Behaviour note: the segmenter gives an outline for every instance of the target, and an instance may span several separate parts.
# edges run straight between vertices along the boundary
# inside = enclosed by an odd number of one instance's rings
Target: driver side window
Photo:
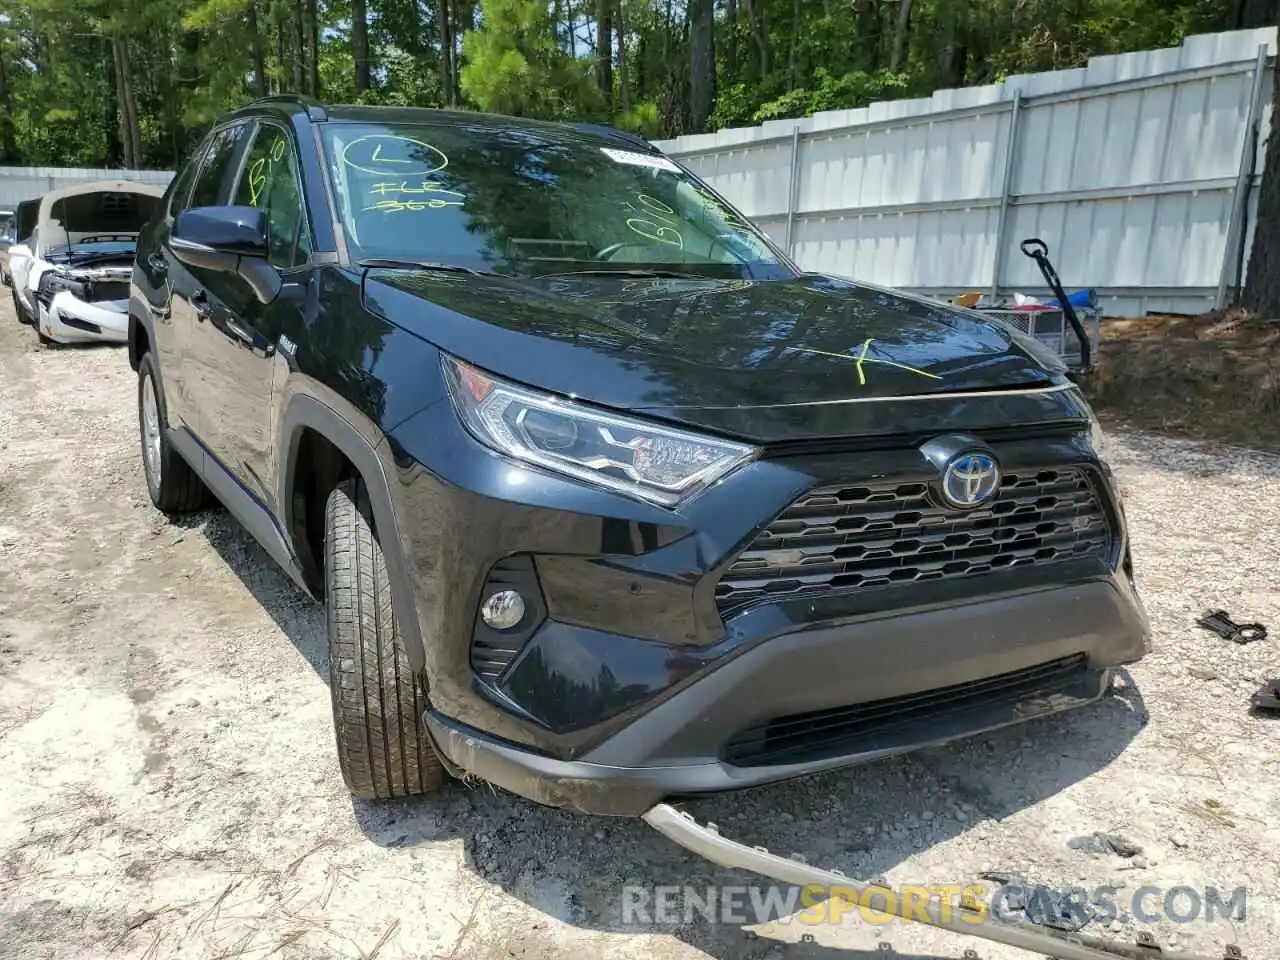
[[[269,262],[282,270],[306,264],[310,254],[310,244],[293,146],[287,133],[281,128],[269,123],[261,123],[256,131],[233,196],[232,204],[256,207],[265,211],[267,216]]]

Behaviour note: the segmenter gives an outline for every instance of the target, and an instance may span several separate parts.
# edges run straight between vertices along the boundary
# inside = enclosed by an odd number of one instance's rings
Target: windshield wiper
[[[618,277],[698,279],[714,279],[704,275],[669,269],[637,268],[626,269],[622,268],[600,268],[538,274],[538,278],[554,278],[574,276],[595,276]]]
[[[412,269],[419,269],[458,273],[464,273],[479,276],[490,276],[486,272],[456,264],[425,260],[390,258],[366,258],[357,262],[359,266],[373,268]]]

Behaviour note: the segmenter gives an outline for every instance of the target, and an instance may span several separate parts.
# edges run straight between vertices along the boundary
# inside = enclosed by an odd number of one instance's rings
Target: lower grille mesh
[[[1005,474],[997,497],[986,507],[962,513],[934,504],[927,482],[877,482],[822,486],[810,491],[781,513],[723,573],[715,596],[722,615],[758,601],[819,595],[834,589],[891,585],[972,576],[1015,567],[1087,557],[1107,558],[1112,537],[1105,510],[1087,473],[1074,467]]]
[[[978,717],[975,728],[1014,719],[1020,706],[1033,698],[1045,701],[1037,712],[1044,712],[1055,693],[1085,699],[1096,695],[1099,674],[1089,671],[1085,654],[1079,654],[983,679],[904,696],[775,718],[737,733],[726,746],[724,759],[733,764],[746,766],[802,762],[850,752],[889,749],[945,733],[949,721],[957,728],[964,726],[966,718]]]

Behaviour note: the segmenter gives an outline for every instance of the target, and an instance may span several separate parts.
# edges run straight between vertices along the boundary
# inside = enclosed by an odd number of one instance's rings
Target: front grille
[[[1086,655],[1078,654],[1004,674],[909,695],[775,718],[738,732],[725,746],[725,761],[742,767],[814,761],[855,752],[864,753],[941,740],[1087,702],[1099,693],[1102,673],[1088,669]]]
[[[130,282],[126,280],[100,280],[91,282],[88,286],[88,299],[94,302],[128,300],[130,292]]]
[[[1000,570],[1091,557],[1104,559],[1109,555],[1111,534],[1106,512],[1090,477],[1080,468],[1059,468],[1006,474],[996,499],[981,509],[961,513],[934,503],[926,482],[878,482],[822,486],[806,493],[769,524],[723,573],[715,592],[722,615],[759,601],[814,596],[836,590],[906,584],[974,576]]]

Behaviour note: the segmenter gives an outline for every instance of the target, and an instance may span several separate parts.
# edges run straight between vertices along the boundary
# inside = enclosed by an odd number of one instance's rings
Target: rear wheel
[[[422,714],[426,707],[425,689],[409,663],[392,607],[390,583],[382,549],[374,530],[368,495],[361,481],[352,478],[339,484],[328,497],[325,518],[325,570],[332,702],[339,762],[345,783],[354,796],[370,799],[386,799],[434,792],[442,784],[445,772],[422,730]]]
[[[159,390],[152,356],[148,352],[139,363],[138,411],[144,473],[153,504],[164,513],[174,515],[193,511],[207,505],[208,492],[200,477],[170,444],[164,426],[166,422],[162,395]]]

